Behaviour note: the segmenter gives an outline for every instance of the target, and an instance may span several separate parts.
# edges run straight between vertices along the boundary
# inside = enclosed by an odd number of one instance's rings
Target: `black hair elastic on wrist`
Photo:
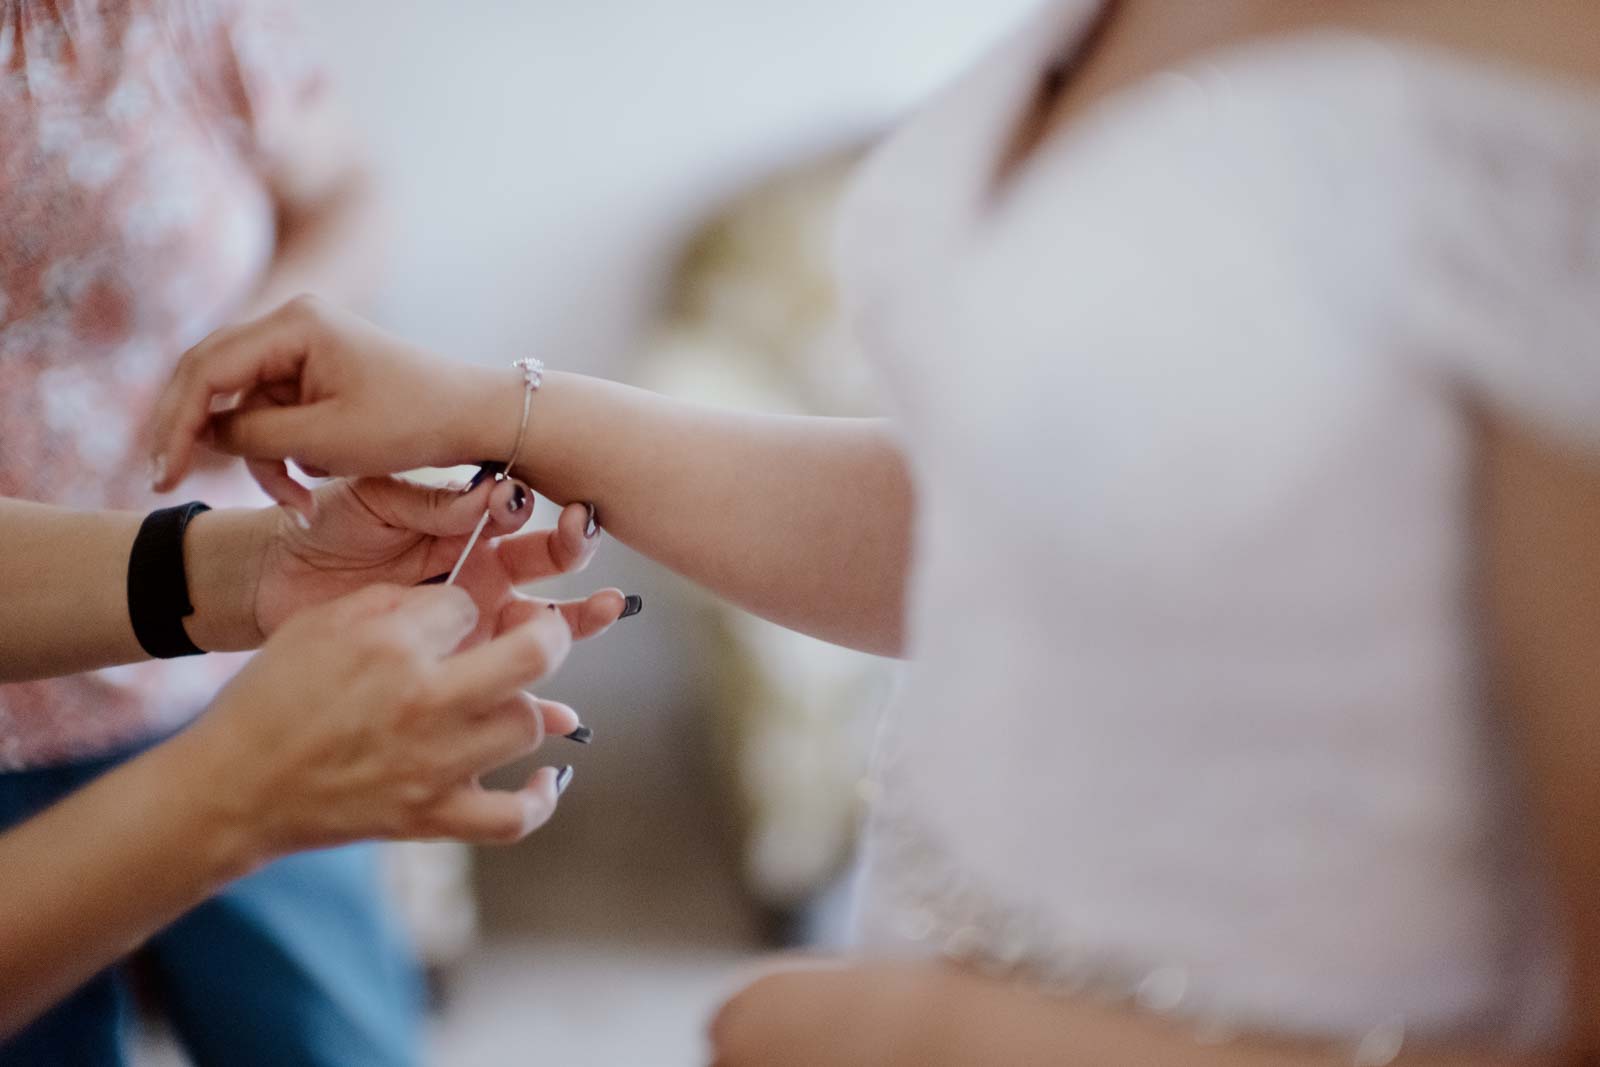
[[[131,550],[128,569],[127,594],[129,613],[135,635],[142,648],[153,657],[163,659],[204,654],[190,639],[182,621],[195,612],[188,590],[183,550],[184,532],[193,517],[211,509],[199,501],[151,512],[143,522]]]

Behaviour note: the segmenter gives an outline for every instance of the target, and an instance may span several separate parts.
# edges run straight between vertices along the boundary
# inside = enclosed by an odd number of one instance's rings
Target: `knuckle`
[[[542,742],[545,732],[542,710],[536,705],[520,707],[519,724],[522,728],[525,740],[529,742]]]
[[[529,676],[535,678],[542,677],[548,670],[554,654],[553,640],[538,627],[525,627],[515,638],[514,650],[524,665]]]
[[[403,773],[397,788],[397,797],[402,809],[406,814],[406,821],[412,825],[423,825],[430,816],[430,811],[437,798],[437,791],[431,780],[431,775],[420,760],[410,761]]]
[[[496,811],[485,823],[485,832],[487,839],[495,843],[510,844],[522,840],[527,834],[527,821],[521,812],[507,807]]]
[[[378,625],[367,625],[358,627],[352,630],[354,643],[365,660],[373,661],[374,665],[383,666],[401,658],[401,651],[397,636],[390,628]]]
[[[280,308],[280,312],[289,317],[306,321],[313,321],[321,317],[324,311],[322,300],[313,294],[303,292],[292,297]]]
[[[179,358],[173,370],[173,377],[179,382],[186,385],[192,382],[198,372],[200,364],[203,358],[202,351],[205,342],[187,349]]]

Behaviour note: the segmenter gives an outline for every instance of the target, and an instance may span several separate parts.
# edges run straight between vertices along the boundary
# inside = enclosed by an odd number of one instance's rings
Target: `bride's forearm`
[[[615,383],[571,374],[549,373],[536,399],[517,474],[556,502],[589,501],[607,531],[639,551],[750,611],[793,628],[845,645],[890,655],[900,650],[905,580],[910,550],[911,486],[904,460],[885,424],[876,420],[753,415],[704,408]],[[515,375],[483,370],[473,448],[488,457],[508,454],[521,409]]]

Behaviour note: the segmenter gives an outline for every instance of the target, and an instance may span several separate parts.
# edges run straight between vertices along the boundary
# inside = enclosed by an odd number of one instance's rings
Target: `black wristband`
[[[193,517],[211,509],[203,503],[191,503],[153,511],[143,522],[130,553],[127,584],[128,609],[134,633],[142,648],[153,657],[163,659],[205,654],[190,640],[182,621],[195,612],[188,591],[183,551],[184,532]]]

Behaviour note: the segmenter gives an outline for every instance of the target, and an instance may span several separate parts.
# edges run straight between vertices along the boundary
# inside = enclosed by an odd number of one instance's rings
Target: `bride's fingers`
[[[566,621],[574,640],[597,636],[602,633],[621,617],[628,604],[628,598],[618,589],[606,588],[579,600],[555,601],[517,596],[509,600],[501,610],[497,623],[497,632],[505,632],[544,612],[558,611]]]
[[[514,584],[523,584],[560,574],[580,571],[591,561],[601,542],[597,526],[591,536],[588,505],[573,502],[564,508],[554,528],[530,532],[498,541],[496,551]]]
[[[312,491],[295,480],[290,474],[283,460],[246,460],[246,468],[257,483],[269,497],[292,512],[303,527],[315,513],[315,500]]]
[[[307,339],[299,316],[280,310],[253,322],[218,330],[185,353],[156,404],[152,421],[152,483],[155,491],[170,491],[189,472],[196,443],[205,433],[216,397],[246,393],[262,383],[297,378],[307,352]]]

